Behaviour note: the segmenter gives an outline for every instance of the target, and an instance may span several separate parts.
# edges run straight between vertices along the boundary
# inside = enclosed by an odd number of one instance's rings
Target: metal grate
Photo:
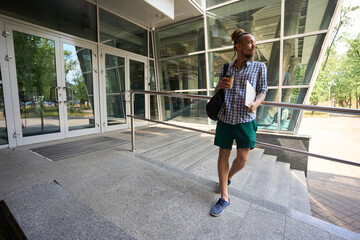
[[[96,137],[94,138],[74,141],[47,146],[28,149],[32,152],[50,160],[53,161],[61,160],[75,156],[84,154],[104,149],[119,145],[124,144],[129,142],[129,140],[120,139],[107,137]]]

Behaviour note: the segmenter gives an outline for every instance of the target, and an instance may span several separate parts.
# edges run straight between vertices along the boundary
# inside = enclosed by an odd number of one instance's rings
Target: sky
[[[347,27],[341,27],[340,30],[339,35],[345,33],[349,34],[351,38],[355,38],[360,32],[360,9],[358,9],[348,14],[350,15],[347,15],[353,20],[351,25]],[[344,6],[360,6],[360,0],[344,0],[343,5]],[[336,47],[338,53],[341,54],[345,53],[347,50],[347,46],[345,43],[343,44],[338,43]]]

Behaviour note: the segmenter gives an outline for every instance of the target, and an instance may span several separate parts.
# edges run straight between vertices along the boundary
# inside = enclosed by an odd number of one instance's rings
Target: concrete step
[[[207,161],[201,163],[201,164],[190,170],[192,173],[218,182],[217,164],[218,158],[218,148],[212,156],[208,157]],[[232,187],[236,185],[238,189],[242,189],[243,184],[246,182],[247,178],[252,171],[254,169],[252,165],[259,161],[260,158],[264,151],[263,149],[256,149],[251,150],[250,153],[248,163],[242,171],[238,174],[234,176]],[[233,149],[229,158],[230,162],[229,164],[231,165],[236,156],[236,151],[237,150]]]
[[[267,191],[265,197],[265,199],[286,207],[289,207],[290,182],[291,177],[290,172],[290,163],[276,162],[275,164],[275,168],[271,177]]]
[[[273,156],[264,154],[259,161],[246,182],[244,186],[241,190],[246,193],[248,193],[258,197],[265,198],[266,192],[268,188],[271,176],[272,176],[273,171],[275,168],[276,156]]]
[[[202,163],[207,161],[209,157],[211,157],[218,154],[217,153],[218,148],[217,147],[213,145],[213,141],[212,139],[207,137],[205,142],[200,147],[193,149],[194,151],[193,152],[189,151],[188,150],[186,154],[187,156],[174,165],[180,169],[185,169],[189,171]]]
[[[298,211],[306,214],[311,215],[311,210],[310,203],[308,195],[307,183],[305,175],[303,171],[297,170],[292,170],[290,171],[291,175],[290,184],[289,203],[289,207]]]
[[[53,239],[92,239],[96,240],[101,239],[134,239],[123,230],[111,222],[77,199],[71,194],[54,182],[38,185],[7,195],[3,200],[5,209],[13,219],[12,224],[16,230],[19,239],[34,239],[38,240]]]
[[[174,163],[181,160],[184,154],[185,154],[189,152],[192,154],[196,154],[203,146],[208,144],[208,138],[204,138],[199,135],[195,135],[195,136],[191,138],[187,138],[186,140],[181,143],[177,144],[172,144],[171,148],[166,151],[160,152],[159,154],[151,156],[153,157],[153,158],[163,162],[172,163]],[[146,156],[150,156],[147,153]]]
[[[183,131],[185,132],[181,132],[181,135],[176,135],[180,133],[159,135],[151,138],[152,139],[142,139],[136,142],[136,147],[137,151],[149,157],[153,155],[159,154],[163,152],[167,152],[175,146],[180,146],[190,141],[194,138],[198,137],[200,135],[199,133],[189,132]]]

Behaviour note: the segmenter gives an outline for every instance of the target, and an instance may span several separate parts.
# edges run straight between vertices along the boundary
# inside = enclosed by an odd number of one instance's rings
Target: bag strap
[[[228,70],[229,66],[229,63],[225,63],[223,69],[223,77],[225,75]]]

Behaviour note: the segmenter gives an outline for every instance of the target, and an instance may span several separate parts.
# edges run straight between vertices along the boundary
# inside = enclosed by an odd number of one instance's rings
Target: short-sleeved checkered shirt
[[[235,125],[241,123],[251,122],[256,119],[256,113],[251,113],[246,111],[245,100],[246,85],[246,81],[249,81],[256,91],[257,94],[261,93],[266,94],[268,89],[267,84],[267,72],[266,65],[263,63],[255,61],[248,61],[239,69],[236,65],[236,59],[233,63],[229,63],[227,74],[228,76],[230,72],[234,77],[234,81],[232,89],[224,89],[225,95],[225,103],[220,110],[218,117],[221,121],[228,124]],[[219,81],[225,76],[224,69],[224,65],[219,76]]]

